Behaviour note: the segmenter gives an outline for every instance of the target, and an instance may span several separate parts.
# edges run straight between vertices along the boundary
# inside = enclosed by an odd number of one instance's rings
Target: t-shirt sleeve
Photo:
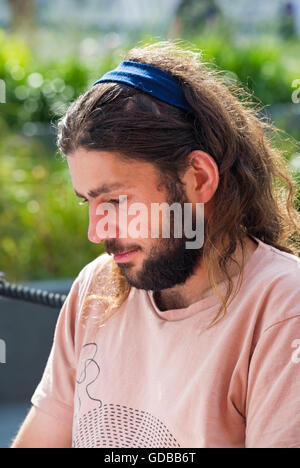
[[[246,416],[246,448],[300,448],[300,314],[274,324],[266,329],[259,339],[252,356],[249,371]]]
[[[76,366],[75,361],[75,327],[78,304],[80,274],[73,284],[70,292],[62,308],[56,325],[52,347],[43,376],[31,399],[32,404],[47,413],[72,425],[73,411],[73,403],[75,383]]]

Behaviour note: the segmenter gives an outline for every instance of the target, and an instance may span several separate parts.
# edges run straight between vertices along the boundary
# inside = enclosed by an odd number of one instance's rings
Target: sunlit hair
[[[160,43],[134,48],[126,55],[125,59],[157,66],[176,77],[181,83],[186,99],[194,111],[194,115],[169,105],[127,85],[114,83],[100,83],[79,98],[70,108],[59,124],[58,145],[63,154],[72,156],[78,148],[116,152],[126,161],[133,160],[151,162],[158,171],[165,185],[171,187],[175,184],[182,184],[181,179],[188,167],[188,157],[191,152],[198,149],[210,154],[218,165],[220,179],[218,188],[214,196],[212,214],[206,220],[203,259],[208,272],[210,283],[220,298],[220,308],[213,323],[223,317],[229,304],[240,288],[243,279],[244,259],[239,266],[238,287],[233,295],[233,282],[227,267],[239,244],[245,257],[245,236],[253,236],[282,251],[299,255],[299,243],[300,221],[296,207],[295,186],[283,151],[276,149],[273,140],[276,130],[266,119],[262,119],[257,104],[252,104],[249,93],[228,80],[227,74],[204,62],[201,52],[188,50],[180,44],[169,42]],[[128,297],[130,288],[119,267],[113,261],[107,278],[109,293],[102,289],[100,299],[107,303],[107,317],[112,309],[118,309]],[[216,279],[220,273],[226,278],[227,290],[224,297],[219,290]],[[92,290],[86,304],[97,297],[97,290]],[[111,284],[115,285],[115,293],[111,292]]]

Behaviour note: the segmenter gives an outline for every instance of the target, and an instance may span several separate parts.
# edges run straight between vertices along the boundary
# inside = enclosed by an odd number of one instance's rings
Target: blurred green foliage
[[[43,144],[34,139],[9,133],[6,125],[1,120],[0,143],[0,184],[1,188],[0,203],[0,262],[1,268],[10,280],[17,281],[28,279],[42,279],[74,277],[84,265],[95,258],[103,251],[101,247],[91,244],[87,239],[88,217],[87,207],[78,206],[78,200],[73,192],[67,162],[58,154],[50,158]]]
[[[214,34],[208,34],[203,37],[195,37],[191,42],[204,52],[204,58],[217,64],[220,68],[234,73],[241,83],[256,95],[264,105],[268,105],[291,102],[292,84],[295,79],[299,78],[300,68],[300,58],[299,54],[300,46],[300,41],[282,42],[284,41],[263,41],[239,43],[235,43],[221,36],[217,36]]]
[[[103,246],[92,245],[87,239],[88,217],[87,207],[79,207],[73,191],[67,164],[56,152],[51,127],[74,99],[82,93],[101,75],[118,64],[121,57],[111,51],[95,61],[84,61],[78,57],[69,57],[63,60],[38,61],[27,46],[15,37],[6,35],[0,29],[0,77],[6,84],[6,104],[0,104],[0,183],[1,187],[0,204],[0,269],[7,273],[8,279],[15,281],[49,278],[74,277],[84,265],[103,252]],[[204,60],[214,60],[218,66],[233,73],[243,83],[266,105],[291,103],[292,81],[299,78],[299,44],[290,43],[288,48],[274,44],[236,44],[214,34],[191,39],[192,48],[204,49]]]
[[[1,114],[5,116],[5,120],[11,130],[22,130],[25,124],[36,122],[40,124],[48,124],[64,113],[69,103],[86,90],[88,86],[92,84],[95,79],[110,68],[117,64],[115,57],[109,54],[96,63],[94,62],[88,64],[75,57],[69,57],[64,60],[37,61],[26,44],[21,41],[16,37],[6,35],[0,29],[0,79],[5,80],[7,92],[7,102],[1,109]]]

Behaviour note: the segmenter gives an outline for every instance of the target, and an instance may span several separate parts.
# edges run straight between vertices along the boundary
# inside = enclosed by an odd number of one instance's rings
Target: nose
[[[94,223],[90,220],[89,228],[88,233],[88,237],[89,241],[93,243],[98,244],[104,241],[104,239],[100,238],[97,234],[95,226],[95,223]]]
[[[96,215],[96,208],[91,202],[89,209],[89,223],[88,238],[90,242],[97,244],[101,243],[107,239],[111,239],[116,237],[116,227],[111,221],[110,216],[102,215]]]

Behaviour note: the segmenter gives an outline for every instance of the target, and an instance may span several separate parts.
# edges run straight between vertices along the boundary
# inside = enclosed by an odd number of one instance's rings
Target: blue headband
[[[170,74],[154,66],[131,61],[124,61],[114,70],[107,73],[92,86],[94,86],[103,82],[118,82],[127,84],[139,89],[169,104],[183,109],[192,113],[194,112],[186,100],[180,83]]]

